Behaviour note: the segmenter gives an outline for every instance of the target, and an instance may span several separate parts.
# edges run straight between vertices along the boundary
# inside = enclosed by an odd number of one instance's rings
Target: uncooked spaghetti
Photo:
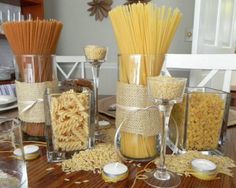
[[[182,16],[181,12],[177,8],[173,10],[170,8],[164,6],[160,7],[157,7],[151,3],[146,4],[140,3],[124,6],[119,6],[113,9],[109,12],[109,16],[111,20],[118,45],[120,54],[142,54],[149,55],[162,54],[166,54],[172,41],[178,26],[181,20]],[[163,63],[159,63],[156,68],[160,71]]]
[[[13,50],[14,55],[30,54],[39,55],[50,55],[55,53],[59,37],[63,26],[61,22],[54,20],[31,20],[33,21],[28,20],[28,21],[20,21],[7,22],[3,23],[2,27],[12,50]]]
[[[119,80],[124,83],[140,85],[147,85],[147,76],[157,76],[159,75],[163,64],[164,54],[167,53],[181,19],[182,15],[178,9],[172,9],[164,6],[158,7],[150,3],[146,4],[140,3],[135,4],[119,6],[113,9],[109,13],[118,46],[120,55],[119,69]],[[122,152],[125,156],[134,158],[153,157],[156,153],[155,147],[151,147],[155,142],[155,136],[148,137],[131,133],[121,132],[121,148]],[[155,64],[150,64],[151,61],[144,57],[140,72],[142,73],[138,79],[133,80],[133,73],[137,67],[129,62],[129,58],[124,57],[131,54],[142,54],[146,56],[151,55],[157,56]]]
[[[20,81],[29,83],[33,83],[49,81],[53,81],[53,62],[51,56],[53,54],[55,54],[57,45],[61,31],[63,26],[61,22],[54,20],[40,20],[35,20],[19,21],[7,22],[3,23],[2,27],[4,31],[5,35],[14,54],[16,63],[18,65],[20,76]],[[26,122],[23,127],[23,130],[30,135],[35,136],[44,136],[44,123],[28,123]]]

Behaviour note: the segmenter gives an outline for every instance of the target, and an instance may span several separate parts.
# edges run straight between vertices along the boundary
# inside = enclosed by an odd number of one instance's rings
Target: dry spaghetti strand
[[[50,57],[53,54],[55,54],[57,45],[63,25],[62,23],[56,20],[42,20],[36,19],[38,20],[16,21],[3,23],[2,27],[11,48],[15,56],[15,60],[19,68],[20,77],[22,82],[29,82],[27,72],[28,65],[34,70],[34,79],[30,81],[33,83],[38,82],[53,81],[53,63]],[[32,136],[44,136],[44,123],[25,123],[23,127],[24,132]],[[26,55],[24,54],[40,55],[38,56],[34,56],[28,57],[23,59],[21,55]],[[47,56],[49,57],[42,60],[41,56]]]
[[[132,78],[135,71],[134,65],[130,62],[128,58],[121,56],[119,71],[119,81],[130,84],[145,85],[147,84],[147,76],[159,76],[163,63],[164,55],[168,50],[175,34],[182,17],[182,13],[178,9],[174,9],[163,6],[162,7],[158,7],[151,3],[144,4],[140,3],[136,4],[126,5],[119,6],[111,10],[109,14],[118,46],[120,54],[138,54],[153,55],[157,57],[153,66],[147,55],[142,61],[144,66],[140,67],[142,74],[140,74],[141,78],[138,78],[139,82]],[[122,153],[128,157],[137,158],[153,157],[156,152],[155,145],[156,141],[154,136],[147,137],[131,133],[123,132],[121,134],[121,145]],[[152,71],[148,70],[152,69]]]

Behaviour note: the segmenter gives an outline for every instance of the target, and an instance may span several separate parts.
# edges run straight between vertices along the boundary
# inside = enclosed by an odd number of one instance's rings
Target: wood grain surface
[[[62,172],[61,167],[55,164],[51,164],[47,163],[45,152],[46,152],[45,148],[41,148],[41,157],[33,161],[27,162],[28,179],[29,183],[29,187],[34,188],[41,188],[45,187],[54,188],[79,188],[129,188],[132,186],[136,173],[143,168],[145,164],[142,164],[142,167],[140,168],[131,164],[127,164],[129,168],[129,175],[127,179],[117,183],[105,183],[102,178],[100,174],[93,174],[92,172],[88,172],[82,171],[69,174]],[[219,179],[211,181],[202,181],[197,179],[193,177],[182,177],[181,181],[180,188],[232,188],[236,187],[236,168],[233,168],[234,177],[225,176],[220,174]],[[227,141],[225,145],[225,151],[226,155],[231,157],[232,159],[236,160],[236,146],[235,142],[236,132],[236,127],[230,127],[227,132]],[[143,180],[138,180],[134,187],[137,188],[147,188],[149,187]],[[87,183],[75,184],[76,181],[81,181],[88,180],[90,181]],[[53,167],[52,171],[47,171],[47,169]],[[66,177],[70,181],[65,181]],[[154,164],[152,167],[154,168]]]
[[[141,167],[134,166],[134,164],[128,164],[129,170],[129,174],[128,178],[120,182],[116,183],[105,183],[102,178],[100,174],[95,174],[92,172],[88,172],[82,171],[69,174],[64,173],[61,169],[61,167],[54,163],[47,163],[46,152],[46,147],[40,147],[40,157],[32,161],[28,161],[27,164],[28,182],[30,188],[130,188],[133,184],[136,173],[144,167],[145,163]],[[236,188],[236,167],[233,170],[234,177],[225,176],[220,174],[219,179],[211,181],[202,181],[197,179],[193,177],[182,177],[181,182],[179,188]],[[227,138],[226,143],[224,147],[226,156],[230,157],[236,161],[236,126],[233,126],[227,129]],[[138,180],[134,187],[137,188],[147,188],[149,187],[143,180]],[[7,112],[0,114],[5,116],[9,115],[12,117],[16,116],[16,110],[12,110]],[[103,116],[102,118],[111,121],[111,123],[115,123],[113,118]],[[85,180],[90,180],[87,183],[75,184],[76,181],[83,181]],[[49,171],[46,169],[53,167],[53,169]],[[69,181],[64,180],[68,179]],[[152,167],[154,168],[154,164]]]

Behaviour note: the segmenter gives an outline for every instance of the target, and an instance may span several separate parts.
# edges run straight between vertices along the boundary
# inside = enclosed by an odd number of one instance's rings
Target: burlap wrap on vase
[[[32,123],[44,123],[45,121],[44,108],[44,103],[43,101],[45,89],[54,87],[57,85],[57,81],[51,81],[36,83],[28,83],[16,81],[16,88],[18,104],[19,117],[21,121]]]
[[[122,122],[124,123],[121,128],[121,132],[122,131],[130,133],[139,134],[145,136],[153,136],[158,134],[159,130],[158,122],[160,122],[160,115],[158,110],[152,109],[146,110],[142,110],[142,109],[151,105],[150,101],[148,99],[146,86],[131,84],[129,84],[118,82],[117,87],[117,97],[116,102],[117,100],[116,119],[116,125],[117,129],[121,124]],[[140,107],[140,110],[135,111],[130,111],[129,108],[135,108],[139,109]],[[118,107],[122,105],[122,108]]]

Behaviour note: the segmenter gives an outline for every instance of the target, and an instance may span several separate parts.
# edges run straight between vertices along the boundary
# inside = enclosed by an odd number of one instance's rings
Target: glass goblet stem
[[[162,180],[166,180],[170,179],[170,176],[166,170],[165,162],[166,148],[166,140],[168,127],[170,116],[170,115],[173,105],[167,104],[162,104],[158,106],[162,116],[162,118],[161,135],[160,146],[161,144],[160,155],[160,160],[158,169],[154,174],[154,176],[158,179]]]
[[[98,123],[99,123],[98,105],[98,95],[99,79],[100,68],[101,64],[99,63],[97,64],[92,64],[92,69],[93,81],[94,93],[95,109],[95,127],[96,125],[95,129],[98,129],[99,127]]]

